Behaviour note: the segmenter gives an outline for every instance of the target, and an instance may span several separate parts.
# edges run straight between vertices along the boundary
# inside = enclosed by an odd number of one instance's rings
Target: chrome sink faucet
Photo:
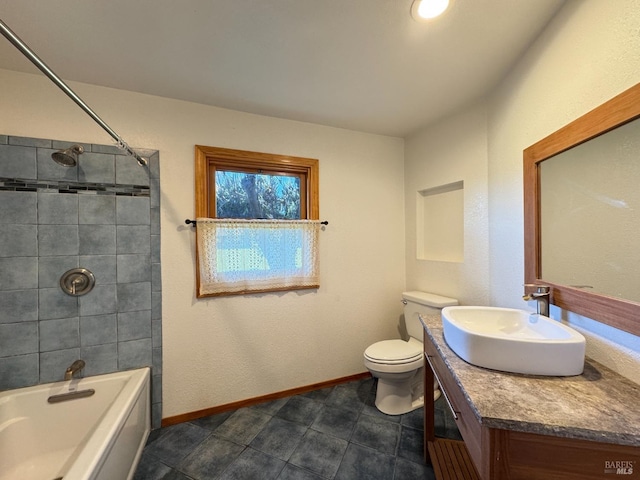
[[[77,372],[81,371],[85,366],[85,361],[84,361],[80,359],[75,361],[66,369],[64,377],[64,381],[72,379],[74,374]]]
[[[537,302],[537,314],[549,317],[549,305],[550,287],[545,285],[525,284],[524,287],[535,287],[535,291],[531,293],[523,295],[523,300],[527,301],[534,300]]]

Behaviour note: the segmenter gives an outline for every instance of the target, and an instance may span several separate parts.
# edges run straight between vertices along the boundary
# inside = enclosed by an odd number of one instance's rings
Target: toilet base
[[[383,413],[390,415],[401,415],[423,407],[424,405],[424,386],[422,380],[422,367],[416,371],[415,376],[399,380],[393,376],[382,375],[378,377],[377,390],[375,402],[376,407]],[[434,400],[437,400],[441,394],[437,382],[434,382]]]

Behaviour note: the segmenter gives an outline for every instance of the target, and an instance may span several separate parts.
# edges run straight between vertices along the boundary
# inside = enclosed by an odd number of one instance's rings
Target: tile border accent
[[[41,181],[25,179],[0,177],[0,191],[17,191],[32,192],[45,191],[51,193],[56,193],[106,195],[133,196],[150,197],[150,187],[142,185],[109,184],[101,183],[60,181],[51,180]]]

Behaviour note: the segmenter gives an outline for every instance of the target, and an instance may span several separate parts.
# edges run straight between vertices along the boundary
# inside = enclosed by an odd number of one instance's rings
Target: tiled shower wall
[[[82,144],[85,150],[75,167],[59,166],[50,157],[54,151],[71,146],[70,142],[0,135],[0,390],[9,389],[62,380],[66,369],[73,361],[80,358],[86,362],[84,376],[94,375],[152,365],[152,421],[154,428],[161,425],[162,352],[159,195],[159,156],[157,151],[139,151],[150,163],[145,167],[139,166],[136,160],[114,146]],[[89,269],[95,276],[95,289],[83,296],[75,297],[65,294],[58,283],[66,271],[77,267]]]

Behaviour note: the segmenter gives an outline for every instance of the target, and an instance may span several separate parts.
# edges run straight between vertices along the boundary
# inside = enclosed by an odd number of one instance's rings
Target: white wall
[[[496,90],[492,100],[489,121],[489,166],[492,303],[508,306],[521,306],[523,253],[522,214],[522,150],[566,124],[640,81],[640,36],[637,29],[640,24],[640,0],[619,0],[615,2],[604,2],[597,0],[574,0],[567,3],[513,71]],[[587,336],[587,354],[635,381],[640,383],[640,339],[586,318],[553,309],[554,317],[567,319]]]
[[[258,116],[189,103],[75,83],[70,86],[132,145],[160,150],[161,161],[164,370],[164,417],[170,416],[361,372],[363,349],[375,341],[395,335],[401,308],[398,296],[405,286],[459,298],[461,303],[521,307],[523,275],[522,153],[523,149],[640,80],[640,0],[570,0],[492,96],[406,139],[406,168],[402,140]],[[199,144],[320,158],[321,217],[331,222],[322,236],[321,270],[323,287],[316,292],[195,300],[193,231],[182,222],[194,212],[193,171],[193,144]],[[0,134],[107,143],[108,136],[44,77],[0,70]],[[415,260],[415,196],[417,191],[464,180],[465,210],[465,263],[422,261]],[[638,338],[578,316],[556,311],[587,334],[589,355],[640,383],[640,348]],[[405,245],[404,216],[407,220]]]
[[[131,145],[160,151],[163,308],[163,417],[168,417],[366,371],[362,357],[364,349],[373,342],[396,335],[401,311],[400,294],[405,286],[403,192],[403,140],[248,114],[184,102],[70,82],[70,86]],[[330,224],[321,235],[321,288],[317,291],[281,293],[196,300],[194,282],[194,231],[183,222],[194,215],[194,145],[198,144],[315,158],[320,159],[320,216]],[[0,134],[109,144],[110,137],[44,77],[0,70]]]
[[[618,0],[614,2],[574,0],[567,3],[505,81],[497,88],[491,102],[489,121],[489,162],[491,266],[492,303],[508,306],[521,306],[523,253],[522,214],[522,150],[566,124],[640,81],[640,36],[637,29],[640,24],[640,0]],[[554,317],[567,319],[587,336],[587,354],[635,381],[640,383],[640,339],[586,318],[553,309]]]
[[[504,80],[486,100],[487,110],[486,127],[481,118],[482,107],[474,106],[424,129],[407,140],[406,151],[407,287],[440,290],[465,304],[476,303],[508,307],[534,309],[522,301],[524,275],[522,153],[525,148],[624,90],[640,81],[640,0],[618,0],[611,2],[596,0],[574,0],[567,3]],[[463,265],[441,265],[434,262],[416,261],[414,253],[415,221],[413,210],[415,190],[434,184],[450,182],[465,179],[465,261]],[[552,316],[566,320],[586,335],[588,355],[635,381],[640,383],[640,338],[587,319],[552,307]],[[487,219],[483,204],[482,185],[488,185],[488,229],[490,242],[486,243]],[[476,201],[466,201],[467,187],[475,179]]]
[[[455,298],[462,304],[487,304],[489,299],[488,221],[487,160],[487,121],[486,104],[480,103],[463,112],[455,114],[426,129],[419,132],[406,139],[405,152],[405,213],[407,225],[406,244],[407,288],[431,292]],[[464,262],[459,263],[418,259],[416,255],[416,211],[417,191],[463,181],[464,211]]]

